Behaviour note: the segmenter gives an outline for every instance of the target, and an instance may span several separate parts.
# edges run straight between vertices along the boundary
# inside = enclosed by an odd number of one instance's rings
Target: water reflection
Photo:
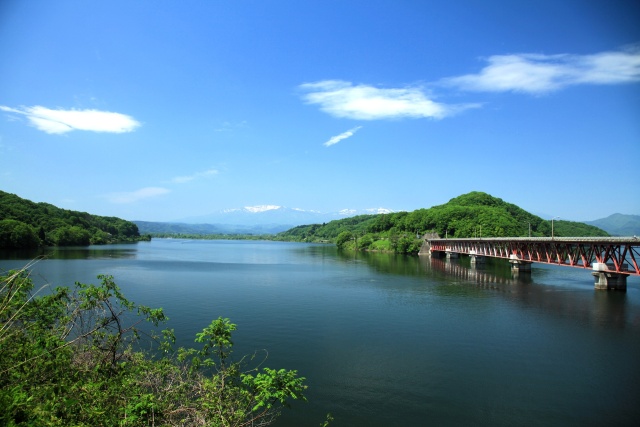
[[[0,250],[0,259],[7,260],[32,260],[37,258],[48,259],[68,260],[95,259],[130,259],[135,258],[138,251],[136,244],[109,245],[80,246],[74,247],[49,247],[36,249],[14,250]]]
[[[424,274],[424,267],[421,263],[419,257],[386,253],[370,252],[359,252],[341,251],[337,250],[337,259],[345,263],[353,263],[364,262],[374,269],[376,272],[386,274],[394,274],[406,276],[420,276]]]
[[[472,264],[464,265],[462,259],[454,260],[449,260],[433,257],[421,257],[421,259],[427,269],[433,270],[470,282],[474,283],[482,287],[493,289],[497,289],[497,285],[517,285],[531,283],[532,281],[530,273],[521,274],[511,269],[508,263],[504,262],[497,262],[486,264]]]
[[[367,253],[358,254],[337,252],[340,261],[365,263],[378,273],[408,276],[424,277],[431,285],[427,289],[419,289],[441,296],[466,298],[473,297],[483,298],[490,296],[503,298],[523,308],[561,319],[570,319],[581,324],[613,329],[636,328],[640,327],[640,319],[634,310],[629,310],[627,293],[596,291],[593,287],[591,276],[579,271],[565,269],[558,267],[551,271],[544,269],[521,273],[512,270],[510,264],[503,260],[488,260],[483,264],[471,264],[468,258],[448,259],[427,256],[411,257],[389,254]],[[395,294],[404,292],[416,296],[417,286],[391,286],[387,283],[380,283],[379,286]],[[571,281],[579,283],[579,286],[572,286]],[[567,275],[570,280],[562,280]],[[491,291],[490,295],[482,291]]]
[[[583,289],[572,289],[533,280],[537,272],[529,273],[515,273],[506,262],[495,261],[492,265],[474,267],[462,265],[459,260],[447,260],[427,257],[424,262],[433,269],[443,272],[450,276],[459,278],[484,289],[499,291],[496,295],[502,295],[519,305],[527,309],[531,309],[560,318],[576,320],[582,324],[608,328],[623,329],[635,321],[627,316],[627,293],[616,292],[596,291],[593,287],[590,276],[585,276],[585,283]],[[549,272],[545,271],[543,277],[547,277]]]

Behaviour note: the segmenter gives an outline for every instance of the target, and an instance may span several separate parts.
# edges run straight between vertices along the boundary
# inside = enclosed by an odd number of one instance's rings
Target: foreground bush
[[[291,370],[251,367],[255,356],[235,361],[232,356],[232,333],[237,327],[226,318],[217,318],[196,337],[198,347],[173,349],[175,339],[171,330],[163,330],[162,335],[150,337],[157,345],[153,354],[139,350],[143,335],[138,325],[145,320],[156,326],[167,319],[161,309],[152,309],[132,303],[123,296],[111,276],[98,276],[101,282],[99,286],[76,283],[73,288],[57,288],[42,296],[37,295],[27,269],[0,276],[0,409],[0,425],[17,426],[235,426],[271,424],[292,399],[304,399],[304,379]]]

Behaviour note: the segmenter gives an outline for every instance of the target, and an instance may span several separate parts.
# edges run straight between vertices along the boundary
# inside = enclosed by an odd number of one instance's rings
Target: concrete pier
[[[525,261],[520,259],[515,255],[511,254],[510,257],[509,261],[511,265],[512,271],[523,272],[531,272],[531,266],[532,262],[530,261]]]
[[[429,254],[432,258],[441,258],[443,256],[443,252],[439,251],[435,251],[431,250],[430,249]]]
[[[627,291],[627,278],[629,274],[614,272],[616,271],[609,271],[609,266],[603,263],[594,263],[592,275],[595,277],[595,290],[612,290]],[[626,264],[622,266],[626,269]]]
[[[447,259],[451,259],[458,258],[459,257],[459,253],[448,250],[446,250],[446,257]]]
[[[487,258],[483,255],[479,255],[474,251],[470,251],[469,256],[470,254],[470,261],[472,265],[480,264],[484,264]]]

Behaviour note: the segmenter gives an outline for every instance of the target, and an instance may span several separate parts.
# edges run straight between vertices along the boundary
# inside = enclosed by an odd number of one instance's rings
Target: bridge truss
[[[486,238],[454,239],[428,239],[427,242],[430,246],[430,251],[449,252],[480,256],[484,256],[524,261],[575,267],[587,269],[594,269],[594,264],[598,263],[608,271],[623,274],[640,275],[640,241],[636,238],[627,238]]]

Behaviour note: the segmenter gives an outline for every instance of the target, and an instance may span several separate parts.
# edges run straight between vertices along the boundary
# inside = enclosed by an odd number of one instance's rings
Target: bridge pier
[[[443,253],[441,251],[431,250],[430,249],[429,255],[433,258],[441,258]]]
[[[629,274],[608,271],[607,265],[603,263],[594,263],[592,275],[595,277],[595,290],[614,290],[627,291],[627,278]]]
[[[509,262],[511,266],[512,271],[521,272],[531,272],[531,266],[532,262],[531,261],[527,261],[521,260],[516,256],[518,255],[511,254],[510,257]]]
[[[470,257],[470,261],[472,265],[483,264],[485,263],[486,257],[483,255],[479,255],[474,251],[473,250],[469,252]]]
[[[459,253],[451,251],[452,250],[446,250],[446,258],[449,259],[454,259],[459,257]]]

